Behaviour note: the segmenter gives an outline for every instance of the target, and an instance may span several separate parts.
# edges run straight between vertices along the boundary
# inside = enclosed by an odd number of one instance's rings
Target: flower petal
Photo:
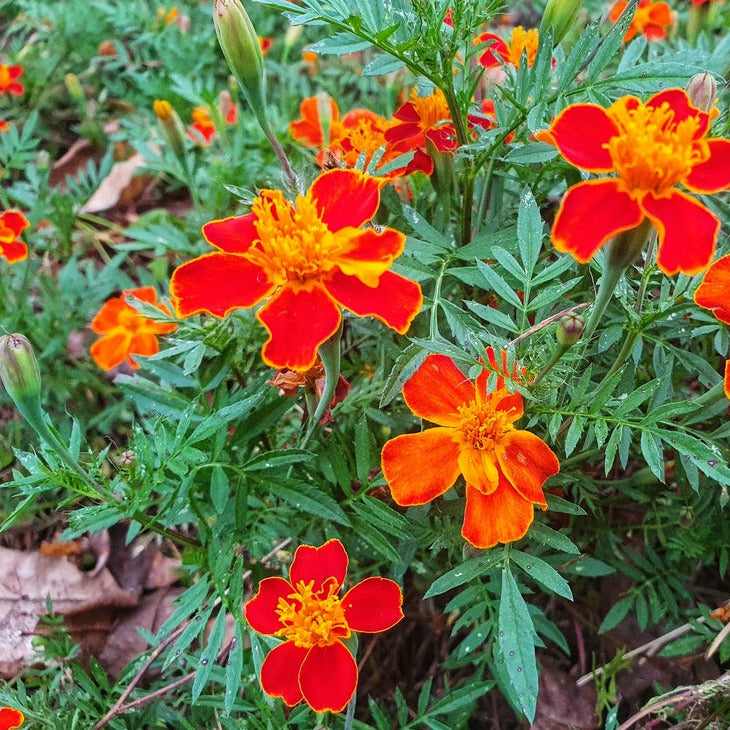
[[[514,430],[505,434],[495,447],[499,464],[505,478],[523,498],[546,509],[547,505],[542,489],[546,480],[560,471],[560,465],[558,459],[551,449],[536,435],[524,430]]]
[[[10,229],[17,237],[25,228],[29,227],[30,223],[23,213],[17,210],[6,210],[0,217],[0,224]]]
[[[612,178],[585,181],[577,184],[568,190],[561,203],[552,230],[552,238],[555,248],[564,252],[569,252],[581,263],[587,263],[598,249],[617,233],[636,227],[645,218],[638,204],[630,195],[619,189],[617,180]]]
[[[606,146],[609,140],[620,133],[618,128],[605,109],[597,104],[572,104],[554,118],[549,129],[550,141],[555,144],[564,158],[577,167],[594,172],[608,172],[613,170],[613,162]]]
[[[400,505],[405,506],[424,504],[445,493],[456,481],[460,473],[458,462],[460,446],[453,440],[453,429],[437,427],[419,433],[401,435],[387,442],[383,448],[381,456],[382,470],[395,502]]]
[[[318,348],[337,331],[341,320],[341,311],[325,290],[318,285],[310,290],[303,290],[296,291],[290,287],[281,288],[257,313],[257,317],[270,333],[262,351],[262,358],[267,365],[274,368],[287,368],[300,371],[308,370],[314,365]]]
[[[413,413],[419,417],[442,426],[458,426],[460,422],[459,407],[474,401],[476,397],[475,386],[449,357],[432,354],[427,356],[424,362],[405,384],[403,388],[403,395],[406,403]]]
[[[270,651],[264,660],[261,669],[261,684],[265,692],[272,697],[281,697],[288,706],[293,706],[302,700],[302,693],[299,682],[299,673],[310,649],[296,646],[293,642],[287,641]]]
[[[299,684],[305,701],[316,712],[330,711],[339,712],[343,710],[356,690],[358,675],[357,665],[352,655],[342,642],[337,641],[333,644],[325,647],[315,646],[310,650],[301,666],[299,674]]]
[[[484,494],[490,494],[497,488],[500,474],[493,453],[483,451],[470,447],[462,447],[459,456],[459,468],[465,479],[467,486],[473,487]]]
[[[4,256],[9,263],[16,263],[27,258],[28,254],[28,250],[27,245],[23,242],[18,240],[8,243],[0,243],[0,255]]]
[[[199,257],[183,264],[173,271],[170,283],[170,290],[176,312],[179,317],[187,317],[197,313],[206,312],[220,318],[227,316],[232,310],[250,307],[262,300],[272,291],[273,286],[262,269],[241,256],[227,253],[214,252]]]
[[[724,381],[724,393],[726,398],[730,399],[730,360],[727,360],[725,364]]]
[[[326,289],[337,302],[358,316],[364,317],[371,316],[382,322],[400,334],[405,334],[421,308],[423,300],[421,289],[417,283],[390,271],[385,271],[380,277],[376,287],[368,286],[355,276],[349,276],[336,270],[331,277],[323,283]]]
[[[400,587],[396,582],[389,579],[377,577],[370,577],[359,583],[349,590],[342,599],[342,605],[349,628],[353,631],[373,633],[388,630],[400,621],[403,617],[402,606],[403,596]]]
[[[244,617],[253,630],[259,633],[270,635],[281,629],[282,625],[276,612],[279,599],[288,597],[294,590],[291,584],[282,577],[269,577],[260,581],[256,595],[244,605]]]
[[[95,363],[104,370],[107,371],[121,364],[127,356],[129,348],[130,335],[127,331],[120,328],[116,328],[109,334],[104,336],[92,344],[90,348],[90,354]],[[138,367],[134,362],[133,367]]]
[[[297,548],[290,570],[290,583],[295,586],[301,581],[307,582],[314,581],[314,590],[318,591],[324,586],[326,582],[334,578],[339,588],[345,580],[348,564],[348,556],[341,542],[336,539],[331,539],[318,548],[313,546],[301,545]]]
[[[466,540],[477,548],[484,549],[492,547],[498,543],[507,543],[523,538],[534,518],[534,509],[531,503],[520,496],[505,480],[501,480],[497,489],[491,495],[485,495],[470,486],[466,487],[466,503],[463,527],[461,533]]]
[[[701,193],[715,193],[730,188],[730,140],[717,138],[706,140],[710,151],[710,158],[703,163],[695,165],[683,183],[691,191]]]
[[[314,200],[321,219],[331,231],[335,232],[347,227],[358,228],[373,218],[380,204],[380,190],[386,181],[381,178],[375,178],[357,170],[333,169],[320,175],[311,185],[308,195]]]
[[[670,88],[659,92],[648,99],[645,106],[649,108],[657,108],[664,104],[666,104],[672,108],[673,114],[673,124],[677,124],[689,117],[698,117],[700,120],[700,124],[694,134],[694,139],[699,139],[706,133],[710,123],[709,114],[700,110],[692,104],[686,91],[680,88]]]
[[[484,44],[490,42],[479,58],[479,63],[486,68],[498,67],[502,65],[501,60],[509,61],[509,47],[505,41],[499,36],[490,32],[480,34],[473,43]]]
[[[711,310],[717,319],[726,324],[730,324],[730,255],[721,258],[714,262],[706,272],[702,281],[694,294],[694,302],[704,308]]]
[[[392,263],[403,251],[405,244],[405,235],[398,231],[388,228],[378,232],[371,228],[366,230],[352,228],[341,231],[339,235],[347,247],[344,252],[337,257],[337,263],[342,272],[347,275],[356,276],[364,283],[371,287],[377,286],[379,277],[389,268]]]
[[[0,730],[15,730],[21,727],[24,722],[24,714],[20,711],[14,708],[6,706],[0,708]]]
[[[307,146],[314,147],[324,147],[324,132],[320,116],[320,103],[325,110],[328,103],[329,106],[330,125],[339,119],[339,109],[334,99],[325,94],[305,98],[301,103],[299,109],[302,118],[290,123],[289,128],[292,137]]]
[[[128,355],[150,356],[159,352],[159,343],[156,335],[151,332],[140,331],[132,335],[128,350]],[[131,358],[129,359],[133,362],[137,362]]]
[[[649,192],[641,201],[642,209],[657,230],[659,243],[657,258],[657,265],[664,273],[671,275],[681,271],[687,274],[695,274],[705,269],[712,260],[720,227],[720,221],[714,214],[697,200],[673,188],[666,197],[656,198]]]
[[[258,237],[258,233],[255,226],[256,214],[250,213],[244,216],[232,217],[211,221],[202,227],[202,234],[209,243],[222,251],[232,254],[236,253],[241,254],[246,253],[251,246]]]

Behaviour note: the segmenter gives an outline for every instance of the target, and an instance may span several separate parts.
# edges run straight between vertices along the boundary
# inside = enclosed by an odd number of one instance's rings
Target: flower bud
[[[290,25],[287,29],[285,33],[284,39],[284,43],[285,47],[290,48],[294,46],[299,40],[303,32],[303,25]]]
[[[80,82],[77,76],[72,73],[67,73],[64,79],[66,87],[72,99],[80,104],[85,104],[85,96]]]
[[[694,74],[690,79],[686,87],[687,93],[692,104],[699,109],[705,112],[710,112],[714,107],[717,96],[717,83],[709,72],[705,72]]]
[[[556,333],[556,337],[558,344],[565,347],[569,347],[575,344],[580,340],[585,328],[585,319],[579,315],[572,314],[564,316],[560,319]]]
[[[167,100],[154,100],[153,108],[160,125],[160,129],[165,139],[176,155],[181,159],[184,155],[184,126],[179,116]]]
[[[260,123],[265,119],[264,76],[263,55],[258,36],[240,0],[213,0],[213,19],[217,37],[227,63],[237,80],[244,95]]]
[[[24,335],[15,333],[0,337],[0,379],[7,392],[23,416],[28,418],[28,412],[40,412],[41,379],[33,349],[29,341]]]
[[[556,45],[560,42],[572,27],[577,17],[579,11],[582,4],[582,0],[548,0],[543,15],[539,29],[539,33],[541,37],[546,32],[548,28],[552,29],[553,37],[553,43]]]

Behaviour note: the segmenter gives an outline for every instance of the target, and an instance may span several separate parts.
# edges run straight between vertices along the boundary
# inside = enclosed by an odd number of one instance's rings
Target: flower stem
[[[536,377],[531,381],[530,385],[533,386],[537,385],[540,381],[562,358],[565,354],[573,345],[558,345],[558,347],[551,359],[542,369]]]
[[[599,286],[598,292],[582,338],[584,343],[584,350],[596,329],[612,297],[614,291],[625,269],[616,267],[607,266],[604,270]]]
[[[357,700],[357,693],[355,692],[352,697],[347,706],[345,719],[344,730],[351,730],[353,724]]]

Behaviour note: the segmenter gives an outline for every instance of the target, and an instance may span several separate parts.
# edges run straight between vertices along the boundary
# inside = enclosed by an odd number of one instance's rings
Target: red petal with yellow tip
[[[695,274],[705,269],[712,259],[720,226],[720,220],[699,202],[693,198],[673,188],[666,197],[656,198],[650,193],[645,196],[641,202],[641,206],[657,230],[659,243],[657,258],[657,265],[664,273],[671,275],[681,271],[688,274]]]
[[[406,404],[416,416],[440,425],[457,427],[460,423],[459,407],[476,400],[475,386],[449,357],[432,354],[427,356],[424,362],[405,384],[403,388],[403,394]]]
[[[24,721],[24,715],[20,710],[5,706],[0,708],[0,730],[15,730],[23,725]]]
[[[486,68],[501,67],[501,60],[509,60],[509,47],[505,41],[499,36],[493,33],[483,33],[475,39],[475,43],[484,44],[491,42],[479,58],[479,63]]]
[[[288,706],[296,705],[303,698],[299,683],[299,673],[310,649],[295,646],[293,642],[288,641],[271,650],[264,660],[261,669],[261,685],[266,693],[274,697],[281,697]]]
[[[496,445],[496,455],[505,478],[524,499],[546,509],[547,505],[542,488],[546,480],[560,471],[560,465],[555,453],[537,436],[528,431],[514,430],[507,433]]]
[[[534,509],[531,503],[522,498],[504,479],[492,494],[484,495],[467,485],[466,492],[466,503],[464,521],[461,534],[466,540],[477,548],[484,549],[492,547],[499,543],[511,542],[522,538],[527,532],[534,518]]]
[[[305,583],[314,582],[313,588],[315,592],[320,590],[325,584],[334,579],[339,589],[344,581],[348,565],[348,557],[342,543],[336,539],[331,539],[318,548],[312,546],[302,545],[297,548],[290,570],[290,583],[295,586],[301,581]]]
[[[373,229],[362,230],[353,228],[354,235],[351,239],[351,247],[337,258],[341,261],[354,264],[352,268],[356,269],[358,263],[376,262],[382,264],[383,271],[403,252],[406,235],[389,227],[379,232]],[[348,273],[356,274],[356,270]]]
[[[390,271],[383,272],[376,287],[369,287],[355,276],[348,276],[337,270],[331,278],[324,282],[325,287],[335,300],[352,312],[361,317],[372,316],[401,334],[406,334],[412,321],[421,309],[423,299],[420,286],[414,282]]]
[[[730,399],[730,360],[727,360],[725,365],[724,382],[724,393],[726,398]]]
[[[310,290],[302,290],[296,291],[290,287],[279,289],[274,295],[257,313],[257,317],[270,333],[262,351],[262,358],[267,365],[274,368],[287,368],[300,371],[307,370],[314,365],[318,348],[337,331],[341,320],[340,309],[322,287],[316,286]]]
[[[291,584],[281,577],[270,577],[260,581],[256,595],[244,605],[244,617],[253,630],[263,634],[271,635],[282,628],[282,624],[276,611],[280,598],[287,598],[294,590]]]
[[[239,255],[214,252],[194,259],[181,265],[173,272],[170,283],[170,289],[177,315],[184,318],[203,311],[222,318],[235,309],[253,306],[267,296],[274,288],[263,270]]]
[[[608,172],[613,170],[613,162],[606,146],[609,140],[621,132],[603,107],[593,104],[575,104],[566,108],[552,121],[549,131],[550,139],[557,147],[565,159],[573,165],[592,172]]]
[[[460,447],[453,439],[454,430],[449,428],[436,427],[419,433],[401,435],[387,442],[383,448],[381,458],[383,473],[396,503],[403,506],[424,504],[445,493],[456,481],[460,473],[458,462]]]
[[[7,210],[0,217],[0,224],[5,227],[9,228],[13,232],[16,237],[26,228],[29,227],[30,224],[24,214],[16,210]]]
[[[700,123],[694,134],[694,139],[699,139],[706,133],[709,126],[709,117],[708,113],[702,111],[692,104],[686,91],[680,88],[671,88],[659,92],[651,97],[644,106],[651,108],[657,108],[666,103],[671,107],[674,114],[673,121],[675,125],[689,117],[699,117]]]
[[[570,253],[581,263],[589,261],[598,249],[617,233],[636,227],[645,217],[636,201],[626,193],[619,189],[617,179],[597,179],[582,182],[570,188],[563,198],[552,229],[552,241],[557,250]]]
[[[303,100],[299,109],[302,119],[290,123],[289,128],[291,134],[294,139],[302,142],[305,146],[320,147],[324,145],[323,129],[319,109],[320,100],[315,96]],[[334,99],[328,97],[321,102],[326,110],[328,104],[331,121],[337,121],[339,114],[339,109]]]
[[[717,138],[706,140],[710,151],[710,156],[708,160],[694,166],[683,182],[687,188],[694,192],[703,193],[715,193],[730,188],[730,140]]]
[[[299,673],[299,683],[304,700],[316,712],[339,712],[343,710],[355,692],[358,679],[358,670],[354,659],[346,647],[337,640],[335,643],[325,647],[315,646],[307,653]]]
[[[309,192],[315,203],[321,219],[331,231],[335,232],[347,227],[358,228],[373,218],[380,204],[380,190],[386,181],[372,177],[356,170],[335,169],[322,174],[313,182]]]
[[[394,580],[377,577],[372,577],[364,580],[349,590],[342,599],[342,604],[348,626],[352,631],[373,633],[387,630],[394,626],[403,618],[402,605],[403,596],[400,587]]]
[[[224,252],[242,254],[247,252],[258,236],[255,225],[256,215],[251,213],[245,216],[233,217],[212,221],[202,226],[202,231],[205,238],[209,243]]]
[[[27,258],[28,254],[28,249],[25,243],[18,241],[14,241],[9,243],[0,243],[0,254],[10,263],[16,263]]]
[[[701,283],[694,293],[694,302],[704,308],[711,310],[717,319],[726,324],[730,324],[730,255],[719,259],[712,264],[705,274]]]

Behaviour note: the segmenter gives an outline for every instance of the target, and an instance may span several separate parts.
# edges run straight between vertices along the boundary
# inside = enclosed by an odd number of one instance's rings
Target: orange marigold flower
[[[437,427],[412,434],[401,435],[387,442],[382,451],[382,470],[395,501],[403,506],[424,504],[445,493],[462,474],[466,483],[466,506],[461,536],[476,547],[485,548],[519,539],[525,535],[534,517],[534,504],[546,510],[547,504],[542,488],[545,481],[559,471],[559,462],[552,450],[535,434],[514,428],[514,422],[523,416],[523,399],[519,393],[511,393],[504,387],[504,378],[509,375],[505,358],[498,364],[493,352],[489,357],[490,366],[473,382],[446,356],[430,355],[402,389],[405,402],[417,417],[436,423]],[[487,392],[490,370],[498,370],[497,389]],[[512,374],[516,379],[525,375],[516,367]]]
[[[340,541],[333,538],[319,548],[304,545],[297,548],[287,581],[281,577],[264,578],[259,584],[258,592],[245,606],[245,617],[252,629],[263,634],[281,637],[285,640],[268,653],[261,667],[261,684],[266,694],[282,698],[289,707],[303,701],[317,712],[343,710],[355,692],[358,680],[357,663],[344,643],[354,632],[377,633],[390,629],[403,618],[401,589],[393,580],[377,577],[367,578],[349,589],[343,596],[339,595],[347,573],[348,557]]]
[[[9,130],[9,125],[6,120],[0,119],[0,133],[4,132]]]
[[[0,94],[7,93],[14,95],[20,95],[24,93],[24,87],[21,83],[17,81],[18,77],[23,73],[23,67],[18,65],[12,65],[0,64]]]
[[[0,707],[0,730],[14,730],[21,727],[24,723],[24,714],[20,711],[11,707],[5,706]]]
[[[293,138],[306,147],[318,148],[339,149],[339,142],[342,136],[342,128],[339,117],[339,108],[335,100],[326,93],[321,93],[315,96],[309,97],[302,101],[299,108],[300,118],[289,124],[289,130]]]
[[[262,53],[265,57],[272,44],[272,40],[270,37],[266,37],[258,36],[258,38]]]
[[[203,311],[222,318],[235,309],[252,307],[268,299],[256,316],[270,334],[262,350],[263,361],[271,367],[305,371],[315,364],[317,349],[340,328],[342,306],[358,316],[373,316],[403,335],[422,305],[420,285],[388,270],[403,251],[406,236],[392,228],[361,228],[374,217],[380,202],[380,191],[384,182],[355,170],[333,169],[318,176],[305,195],[299,195],[292,206],[278,190],[262,190],[248,215],[213,221],[203,226],[203,236],[217,250],[183,264],[173,272],[170,287],[177,314],[183,318]]]
[[[662,0],[655,2],[651,0],[639,0],[633,19],[622,41],[628,42],[639,33],[643,33],[649,41],[664,40],[667,36],[667,29],[673,23],[673,13],[669,5]],[[628,0],[618,0],[611,9],[609,19],[614,23],[618,20],[628,4]]]
[[[131,356],[136,355],[150,356],[160,351],[156,335],[172,333],[177,327],[176,323],[158,321],[144,316],[124,299],[128,294],[154,306],[167,316],[172,316],[165,304],[157,304],[157,292],[153,286],[123,290],[122,295],[112,298],[106,302],[91,322],[91,328],[94,332],[103,336],[91,345],[90,354],[98,366],[107,371],[119,365],[124,361],[133,368],[140,367]]]
[[[662,271],[670,275],[680,271],[690,274],[702,271],[712,259],[720,226],[720,220],[696,199],[675,187],[679,183],[694,193],[713,193],[730,188],[730,140],[706,137],[711,116],[693,106],[683,89],[669,89],[653,95],[645,104],[634,96],[623,96],[606,109],[594,104],[573,104],[553,119],[550,128],[536,134],[538,139],[555,145],[568,162],[590,172],[604,173],[615,172],[617,176],[580,182],[569,189],[561,202],[552,230],[553,243],[558,250],[571,253],[581,264],[587,262],[601,246],[618,233],[633,229],[648,219],[656,230],[659,241],[657,264]]]
[[[528,67],[532,67],[537,54],[539,42],[538,29],[525,30],[522,26],[515,26],[512,31],[509,44],[498,35],[490,32],[480,34],[474,42],[478,44],[483,44],[489,41],[490,45],[485,50],[479,58],[479,63],[486,68],[499,67],[503,63],[512,65],[516,68],[520,67],[523,51],[526,55]]]
[[[193,109],[191,115],[193,122],[188,128],[187,133],[189,137],[198,144],[202,146],[209,146],[212,140],[218,133],[209,108],[205,106],[201,106]],[[226,106],[226,111],[224,120],[228,125],[237,124],[237,105],[230,102]]]
[[[19,210],[9,210],[0,214],[0,255],[6,258],[9,263],[15,263],[25,259],[28,255],[27,245],[18,238],[21,232],[30,225],[26,217]]]

